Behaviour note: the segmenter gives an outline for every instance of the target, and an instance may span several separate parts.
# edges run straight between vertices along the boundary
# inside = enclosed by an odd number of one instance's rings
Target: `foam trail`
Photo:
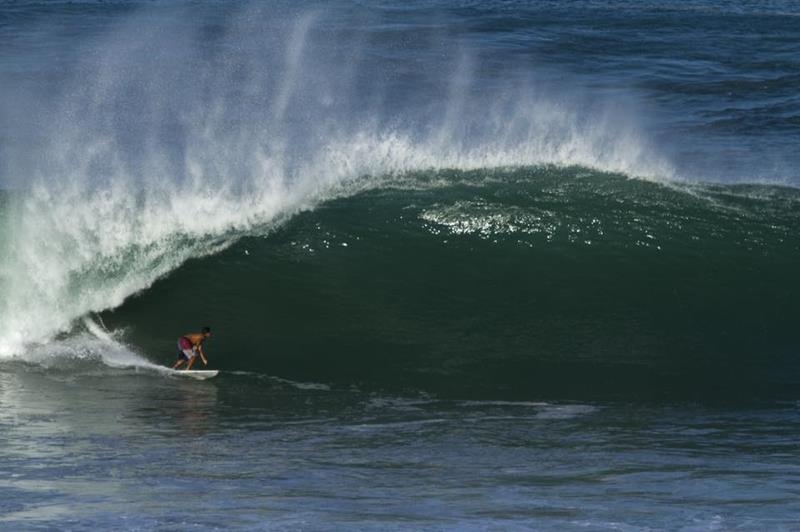
[[[52,369],[65,369],[70,372],[81,371],[95,371],[98,366],[119,369],[139,369],[158,372],[163,371],[163,367],[152,363],[123,344],[113,339],[102,339],[86,333],[77,333],[68,338],[39,344],[28,348],[24,357],[24,361]]]
[[[32,183],[15,200],[3,230],[6,252],[1,260],[0,358],[23,355],[31,346],[68,331],[83,315],[115,307],[192,258],[215,253],[243,235],[264,232],[297,212],[337,194],[357,192],[410,172],[448,168],[471,169],[543,164],[580,165],[642,176],[670,176],[671,168],[648,147],[635,125],[618,107],[608,112],[578,94],[554,97],[515,77],[496,94],[472,87],[472,73],[482,61],[465,50],[453,69],[446,54],[441,61],[422,66],[416,76],[432,81],[429,94],[387,81],[392,68],[360,51],[369,36],[353,35],[351,23],[343,33],[321,13],[275,13],[259,4],[245,6],[237,12],[191,12],[161,8],[125,16],[113,30],[89,41],[67,77],[37,94],[11,90],[2,102],[39,113],[31,122],[50,124],[40,135],[41,157],[12,156],[14,170]],[[215,37],[208,36],[209,20],[220,26]]]
[[[87,330],[93,335],[100,339],[110,343],[114,341],[112,334],[107,331],[104,326],[102,326],[97,323],[89,317],[85,316],[82,321]]]

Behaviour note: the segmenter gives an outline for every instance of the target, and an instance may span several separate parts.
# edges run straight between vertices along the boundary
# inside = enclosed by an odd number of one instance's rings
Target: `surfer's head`
[[[206,337],[207,337],[211,335],[211,330],[209,326],[204,326],[203,328],[202,326],[201,333]]]

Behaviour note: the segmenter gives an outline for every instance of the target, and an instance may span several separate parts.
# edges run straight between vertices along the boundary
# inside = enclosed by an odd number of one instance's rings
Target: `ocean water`
[[[800,9],[793,1],[571,2],[149,2],[0,2],[0,529],[516,530],[793,530],[800,516],[798,317],[800,313]],[[208,324],[214,331],[206,352],[219,377],[201,382],[170,376],[158,369],[173,362],[176,337]]]

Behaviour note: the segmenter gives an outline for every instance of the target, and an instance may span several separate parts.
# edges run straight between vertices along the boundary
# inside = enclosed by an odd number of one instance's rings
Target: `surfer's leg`
[[[176,369],[180,366],[185,362],[189,362],[187,369],[190,369],[193,360],[196,355],[193,349],[182,349],[178,354],[178,361],[173,365],[172,369]]]
[[[187,368],[185,369],[190,370],[192,366],[197,358],[197,355],[194,355],[188,362]]]

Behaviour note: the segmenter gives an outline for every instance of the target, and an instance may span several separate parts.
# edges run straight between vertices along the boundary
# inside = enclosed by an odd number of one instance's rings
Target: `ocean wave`
[[[284,17],[271,17],[270,7],[246,4],[220,18],[211,13],[217,30],[210,34],[203,13],[187,17],[184,8],[134,10],[115,19],[112,31],[89,35],[76,54],[62,62],[63,78],[39,88],[11,85],[2,102],[20,135],[30,135],[31,143],[6,147],[12,183],[27,183],[15,194],[1,231],[6,251],[1,259],[0,358],[19,354],[70,329],[83,315],[117,307],[191,259],[214,255],[247,235],[269,233],[290,218],[327,200],[405,179],[410,175],[448,169],[469,170],[535,165],[578,165],[657,179],[671,177],[671,165],[648,145],[632,114],[616,102],[590,99],[576,91],[554,94],[514,75],[503,88],[489,93],[472,82],[474,57],[466,50],[423,67],[417,75],[433,87],[425,101],[398,95],[397,88],[384,77],[394,66],[363,57],[362,42],[368,35],[342,35],[322,12],[291,11]]]

